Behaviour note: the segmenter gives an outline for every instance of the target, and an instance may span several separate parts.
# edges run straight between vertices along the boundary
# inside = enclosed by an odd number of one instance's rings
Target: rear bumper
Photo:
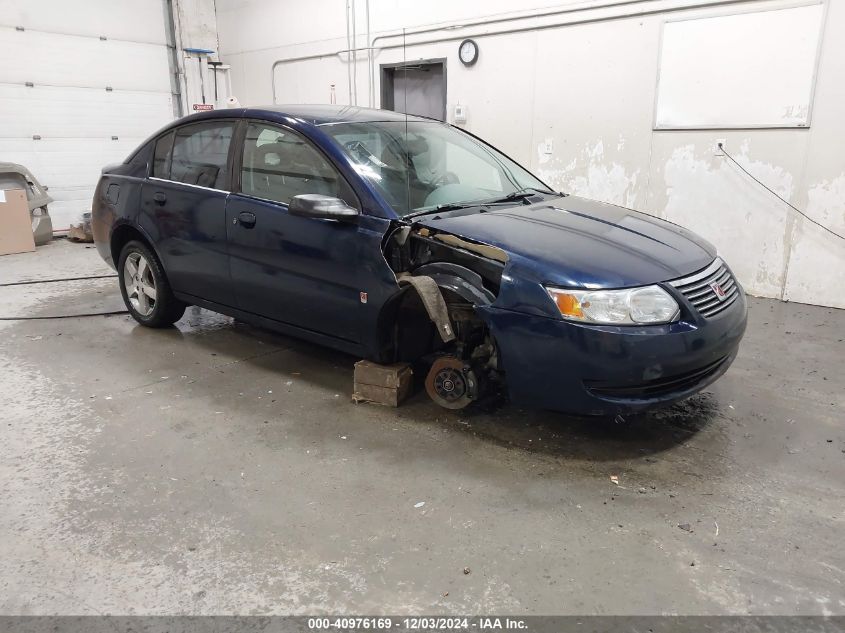
[[[40,215],[33,215],[32,217],[33,235],[36,246],[40,246],[49,243],[53,238],[53,230],[51,218],[48,213],[43,213]]]
[[[701,390],[725,373],[735,358],[746,326],[746,301],[743,295],[728,308],[713,318],[648,327],[589,326],[551,318],[524,314],[488,306],[479,310],[496,339],[511,401],[516,405],[590,415],[611,415],[640,411],[681,400]]]
[[[113,261],[112,253],[111,252],[109,243],[104,241],[97,241],[95,238],[95,245],[98,253],[101,257],[111,268],[116,270],[116,262]]]

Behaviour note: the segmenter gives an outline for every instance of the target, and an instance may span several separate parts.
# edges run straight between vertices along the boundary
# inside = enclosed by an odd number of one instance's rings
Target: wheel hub
[[[478,382],[472,369],[459,359],[453,356],[441,356],[433,363],[425,381],[426,391],[433,401],[445,408],[454,409],[464,408],[477,398]]]

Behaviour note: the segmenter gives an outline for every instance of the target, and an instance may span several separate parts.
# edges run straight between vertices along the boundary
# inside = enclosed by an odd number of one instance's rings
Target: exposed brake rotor
[[[425,382],[426,391],[433,401],[444,408],[453,409],[462,409],[478,398],[479,382],[475,373],[465,362],[453,356],[440,356],[433,363],[427,375]]]

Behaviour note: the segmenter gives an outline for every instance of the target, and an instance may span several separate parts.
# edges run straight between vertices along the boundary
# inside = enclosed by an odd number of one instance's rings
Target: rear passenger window
[[[211,188],[220,189],[225,188],[228,153],[235,125],[231,122],[219,122],[215,121],[185,126],[176,130],[173,145],[169,179],[174,181]]]
[[[241,191],[246,194],[286,204],[297,194],[320,194],[342,199],[351,206],[359,208],[357,198],[346,181],[326,158],[299,135],[276,127],[260,124],[249,124],[244,144],[241,179]]]

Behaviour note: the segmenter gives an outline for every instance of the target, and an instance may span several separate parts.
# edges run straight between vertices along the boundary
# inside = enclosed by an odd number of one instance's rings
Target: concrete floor
[[[193,308],[173,330],[152,331],[124,316],[0,322],[0,613],[305,613],[722,614],[845,614],[845,451],[843,366],[845,311],[751,299],[749,332],[733,369],[706,392],[674,408],[620,424],[510,409],[459,414],[440,410],[420,394],[399,410],[350,403],[353,358],[240,324]],[[0,316],[61,314],[122,307],[115,279],[0,288]],[[110,272],[90,247],[59,241],[30,254],[0,257],[0,282]]]

